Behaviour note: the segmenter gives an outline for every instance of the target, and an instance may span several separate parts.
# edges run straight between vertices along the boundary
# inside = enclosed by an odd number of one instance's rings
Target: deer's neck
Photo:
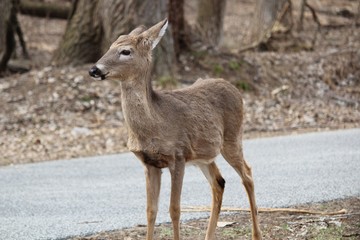
[[[156,93],[153,91],[151,83],[150,72],[145,72],[147,74],[143,75],[136,76],[136,78],[127,80],[121,83],[121,88],[122,92],[121,94],[122,108],[126,124],[127,124],[129,132],[129,140],[128,144],[133,145],[139,145],[139,140],[141,143],[142,139],[146,139],[154,133],[157,129],[159,118],[154,101],[155,95]],[[139,148],[139,146],[129,146],[130,149],[135,148]]]
[[[140,74],[131,79],[121,82],[121,97],[122,103],[123,111],[131,111],[140,110],[139,106],[143,106],[145,108],[152,108],[153,102],[153,98],[155,94],[152,88],[151,80],[149,70],[144,74]]]

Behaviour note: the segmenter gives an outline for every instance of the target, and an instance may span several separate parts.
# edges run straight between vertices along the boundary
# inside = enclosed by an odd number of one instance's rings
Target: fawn
[[[233,85],[222,79],[199,79],[191,86],[182,89],[171,91],[156,91],[152,88],[151,79],[151,71],[152,51],[165,33],[168,23],[167,18],[148,29],[142,26],[135,29],[127,35],[121,35],[110,47],[103,57],[90,69],[89,74],[93,77],[99,79],[120,79],[122,112],[128,129],[128,147],[142,162],[145,167],[147,199],[147,240],[153,239],[155,222],[158,209],[158,203],[161,181],[161,168],[168,168],[171,175],[170,215],[172,220],[174,239],[180,239],[180,199],[185,168],[186,163],[190,163],[199,167],[210,184],[212,191],[212,203],[211,214],[205,239],[214,239],[216,227],[221,207],[225,183],[215,162],[216,156],[221,153],[226,160],[240,176],[245,187],[250,203],[252,222],[252,237],[256,240],[261,239],[261,232],[259,227],[252,175],[251,169],[244,159],[242,148],[242,132],[243,106],[241,94]]]

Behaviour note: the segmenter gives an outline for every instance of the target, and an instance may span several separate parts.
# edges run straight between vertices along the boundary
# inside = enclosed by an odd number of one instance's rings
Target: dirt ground
[[[288,239],[301,240],[305,239],[322,240],[337,240],[342,239],[351,240],[360,239],[360,198],[350,198],[343,200],[336,200],[327,202],[294,206],[298,209],[304,209],[316,211],[327,212],[339,211],[345,209],[347,213],[334,215],[304,214],[278,212],[280,213],[259,213],[260,223],[263,239],[283,240]],[[245,212],[231,214],[221,214],[218,224],[226,225],[216,229],[216,239],[221,240],[232,240],[251,239],[251,225],[249,213]],[[80,237],[72,238],[72,240],[135,240],[145,239],[146,233],[146,226],[138,226],[133,228],[110,232],[106,232],[84,237]],[[183,240],[201,240],[205,238],[208,219],[199,219],[181,223],[181,235]],[[155,239],[168,240],[172,239],[172,225],[168,223],[157,225],[155,232]]]
[[[219,50],[214,52],[201,48],[182,55],[180,61],[177,87],[185,87],[200,77],[221,77],[230,81],[242,91],[245,104],[244,129],[244,139],[249,138],[360,127],[360,30],[359,25],[354,24],[355,19],[336,14],[345,9],[353,13],[357,12],[357,1],[349,0],[340,1],[330,0],[322,0],[314,1],[314,7],[323,11],[317,14],[322,25],[319,30],[312,18],[310,11],[306,12],[304,30],[293,34],[276,33],[267,46],[272,51],[249,51],[237,53],[249,39],[249,30],[252,26],[251,16],[254,7],[251,1],[229,0],[225,20],[223,44]],[[127,151],[126,145],[127,133],[122,116],[119,83],[110,81],[95,82],[89,77],[87,71],[91,65],[58,67],[51,64],[51,55],[56,48],[66,27],[66,22],[62,20],[44,19],[20,15],[19,20],[23,30],[31,58],[26,64],[32,68],[29,72],[22,74],[13,74],[0,79],[0,166],[5,165],[117,153]],[[261,223],[265,239],[359,239],[359,216],[360,202],[358,197],[348,199],[296,207],[333,211],[340,208],[345,208],[349,211],[346,215],[328,216],[274,213],[260,213]],[[223,215],[221,221],[234,222],[233,225],[217,229],[218,239],[250,239],[249,217],[247,213]],[[90,237],[85,239],[144,239],[145,227],[139,227]],[[182,234],[188,239],[204,239],[206,219],[183,223]],[[170,224],[162,224],[157,229],[157,239],[171,239]],[[187,0],[186,11],[189,22],[193,22],[196,7]],[[154,87],[158,89],[166,87],[166,83],[154,82]]]

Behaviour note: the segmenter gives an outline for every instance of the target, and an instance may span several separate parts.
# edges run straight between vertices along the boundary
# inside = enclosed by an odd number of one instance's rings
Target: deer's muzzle
[[[104,80],[106,76],[107,75],[103,73],[97,66],[93,66],[89,71],[89,75],[92,77],[97,78],[101,78],[101,80]]]

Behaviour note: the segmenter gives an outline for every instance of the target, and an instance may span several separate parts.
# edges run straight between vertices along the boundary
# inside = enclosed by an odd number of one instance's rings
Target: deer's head
[[[109,49],[104,55],[89,71],[90,76],[100,80],[109,79],[114,79],[127,80],[144,72],[144,68],[149,68],[151,61],[151,55],[152,51],[157,45],[164,34],[168,24],[167,18],[166,19],[146,30],[144,26],[141,26],[135,29],[127,35],[122,35],[111,45]]]

